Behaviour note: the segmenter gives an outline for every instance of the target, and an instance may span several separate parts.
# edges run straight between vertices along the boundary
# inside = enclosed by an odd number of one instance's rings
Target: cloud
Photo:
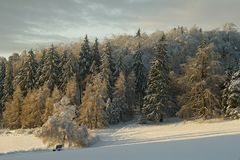
[[[1,37],[0,42],[0,56],[24,49],[33,47],[42,44],[63,41],[67,41],[81,37],[85,34],[89,34],[93,36],[103,37],[115,33],[133,33],[139,27],[146,31],[152,31],[158,29],[165,30],[178,25],[192,26],[196,24],[208,29],[218,27],[226,22],[240,23],[240,17],[238,16],[240,0],[198,0],[194,1],[190,0],[177,0],[173,1],[165,0],[83,0],[41,0],[37,1],[29,0],[7,0],[0,2],[0,33]]]

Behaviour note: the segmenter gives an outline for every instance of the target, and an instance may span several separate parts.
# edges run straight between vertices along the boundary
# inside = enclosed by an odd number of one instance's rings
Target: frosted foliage
[[[70,146],[79,146],[83,147],[84,146],[88,146],[88,132],[86,127],[84,126],[78,126],[78,125],[75,120],[76,114],[76,106],[74,105],[70,105],[70,101],[67,97],[63,97],[60,102],[54,104],[54,112],[53,116],[51,116],[43,126],[42,129],[41,137],[42,137],[44,143],[49,144],[47,145],[52,146],[56,144],[62,144]]]
[[[228,88],[228,95],[227,104],[226,115],[231,118],[234,119],[239,119],[240,117],[240,70],[233,75]]]

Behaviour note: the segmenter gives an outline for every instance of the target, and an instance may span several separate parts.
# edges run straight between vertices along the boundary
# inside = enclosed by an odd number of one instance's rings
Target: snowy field
[[[240,120],[230,121],[213,120],[211,121],[203,122],[199,121],[191,122],[182,122],[166,123],[162,125],[140,125],[133,123],[121,124],[110,128],[96,131],[100,138],[99,142],[93,145],[92,147],[84,149],[66,149],[61,152],[44,151],[28,152],[19,152],[0,155],[0,160],[66,160],[71,159],[94,160],[116,160],[120,159],[133,160],[159,159],[164,156],[164,160],[170,159],[189,160],[207,159],[212,160],[240,160]],[[13,134],[4,134],[0,135],[0,153],[12,152],[16,151],[46,149],[40,140],[32,135],[20,134]]]

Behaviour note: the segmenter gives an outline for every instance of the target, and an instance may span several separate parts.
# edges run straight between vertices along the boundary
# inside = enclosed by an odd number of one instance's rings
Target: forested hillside
[[[19,54],[15,53],[7,59],[3,57],[0,58],[0,121],[3,127],[12,129],[23,128],[33,128],[41,126],[48,121],[49,116],[54,115],[54,106],[64,97],[68,97],[71,105],[77,105],[75,121],[80,125],[85,125],[91,129],[107,127],[112,124],[116,124],[122,121],[127,121],[138,115],[140,123],[161,123],[165,118],[177,116],[184,119],[196,119],[200,118],[207,119],[221,117],[235,119],[240,118],[240,34],[234,24],[226,24],[223,28],[204,32],[201,28],[195,26],[189,29],[184,27],[178,27],[166,32],[157,31],[151,34],[147,34],[140,30],[134,35],[123,35],[113,36],[100,41],[96,40],[90,41],[87,36],[81,41],[68,44],[53,44],[48,48],[30,49]]]

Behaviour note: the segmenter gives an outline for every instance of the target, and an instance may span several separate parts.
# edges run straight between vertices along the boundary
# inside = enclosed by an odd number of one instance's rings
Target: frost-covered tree
[[[15,85],[19,85],[21,88],[24,97],[25,95],[26,97],[28,90],[34,89],[36,81],[36,77],[38,65],[37,61],[35,59],[35,55],[32,49],[28,53],[27,59],[26,60],[23,65],[20,69],[16,77],[15,78]]]
[[[116,81],[115,88],[113,96],[112,104],[111,102],[108,102],[108,104],[106,108],[106,110],[108,114],[109,123],[111,124],[115,124],[123,120],[126,120],[126,115],[129,109],[127,104],[126,93],[126,87],[124,74],[121,71]]]
[[[135,94],[137,95],[137,99],[139,107],[140,107],[140,112],[141,110],[143,105],[144,91],[145,93],[146,83],[146,69],[144,65],[142,60],[143,52],[142,53],[140,42],[134,55],[134,59],[133,68],[135,75]]]
[[[117,73],[114,75],[119,76],[120,72],[121,72],[125,73],[123,74],[126,75],[125,71],[126,73],[126,67],[123,61],[123,59],[122,55],[120,55],[117,60],[116,63],[116,69],[115,73]]]
[[[89,145],[89,135],[86,127],[82,126],[79,126],[75,119],[76,117],[76,105],[72,105],[67,97],[63,97],[60,102],[54,104],[54,111],[52,116],[48,118],[47,122],[42,126],[41,134],[40,136],[45,144],[48,144],[48,146],[53,146],[57,144],[62,144],[66,146],[84,147]]]
[[[147,87],[146,91],[146,95],[144,98],[144,103],[142,111],[142,116],[146,118],[148,120],[153,121],[157,123],[163,120],[163,117],[167,117],[169,115],[168,112],[169,108],[168,107],[170,97],[169,96],[169,70],[167,52],[167,45],[165,35],[163,35],[162,39],[159,40],[155,48],[156,52],[155,53],[156,57],[153,59],[149,73]]]
[[[6,108],[3,114],[3,120],[5,128],[16,129],[21,127],[21,109],[23,101],[23,98],[22,93],[20,87],[21,86],[17,86],[15,91],[13,95],[9,97],[5,105],[5,109]]]
[[[56,49],[52,44],[51,46],[46,54],[44,61],[43,68],[42,66],[41,73],[42,73],[39,79],[40,86],[42,86],[46,83],[47,84],[50,91],[50,95],[51,95],[55,87],[59,86],[60,81],[59,77],[60,73],[59,68],[59,55]]]
[[[226,94],[225,92],[226,98],[226,103],[224,107],[226,117],[233,119],[239,119],[240,117],[240,71],[236,71],[232,76],[229,82],[229,85],[226,86]]]
[[[99,50],[99,43],[97,38],[96,37],[95,42],[92,47],[93,59],[95,61],[97,69],[99,70],[101,65],[101,58]]]
[[[75,76],[74,65],[74,64],[71,57],[73,57],[65,50],[63,55],[61,57],[61,61],[59,67],[60,65],[61,73],[59,77],[60,79],[59,91],[60,90],[64,93],[66,89],[66,86],[69,80],[73,78]]]
[[[84,41],[81,45],[80,55],[79,60],[79,72],[78,76],[79,80],[80,96],[80,101],[81,101],[83,93],[83,92],[85,89],[86,82],[86,78],[88,77],[90,69],[91,64],[92,66],[93,57],[91,49],[89,45],[89,41],[87,36],[86,34]]]
[[[9,57],[9,59],[6,65],[6,71],[4,83],[4,96],[3,103],[5,103],[8,98],[9,97],[13,95],[14,91],[13,80],[14,80],[13,71],[13,66],[12,61]]]
[[[82,103],[80,107],[80,111],[79,122],[81,125],[85,125],[89,128],[91,129],[100,128],[104,128],[108,126],[107,114],[106,114],[105,110],[106,104],[104,100],[104,98],[107,94],[106,81],[102,78],[100,74],[96,74],[98,75],[95,75],[90,83],[88,83],[83,97]]]
[[[179,80],[181,84],[185,89],[185,92],[179,99],[182,106],[178,114],[180,117],[187,118],[194,118],[192,119],[202,118],[207,119],[216,117],[222,115],[222,107],[220,101],[220,87],[219,87],[222,82],[222,78],[219,74],[219,63],[217,55],[213,49],[213,44],[208,44],[204,41],[199,47],[195,58],[190,61],[184,66],[185,70],[184,76]]]
[[[112,51],[109,41],[105,46],[103,50],[103,53],[101,59],[101,71],[102,79],[103,77],[107,84],[107,93],[108,97],[106,97],[105,102],[109,97],[112,101],[113,95],[113,88],[115,79],[114,74],[116,70],[115,67],[115,63],[113,58],[112,57]]]
[[[4,109],[4,83],[6,71],[6,63],[5,65],[6,60],[5,59],[0,57],[0,122],[2,118],[2,114]]]
[[[42,72],[42,68],[43,68],[46,56],[46,51],[47,53],[46,49],[44,49],[41,54],[41,58],[38,64],[37,72],[36,77],[36,88],[38,88],[43,85],[44,85],[44,83],[40,81],[40,77],[41,77],[43,73]]]

